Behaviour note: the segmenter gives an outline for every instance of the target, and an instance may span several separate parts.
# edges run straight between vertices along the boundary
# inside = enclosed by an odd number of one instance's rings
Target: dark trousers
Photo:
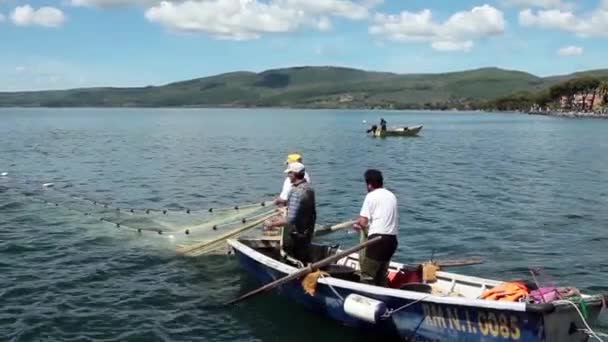
[[[300,261],[305,264],[309,263],[311,258],[311,253],[310,253],[312,237],[312,233],[308,233],[313,231],[308,229],[306,233],[298,233],[294,226],[288,226],[283,229],[283,250],[290,256]]]
[[[363,241],[378,236],[382,236],[381,241],[376,244],[365,249],[365,253],[360,253],[361,283],[372,284],[379,286],[387,286],[388,282],[388,270],[391,259],[397,248],[397,238],[393,235],[385,235],[373,234],[370,236],[361,237]]]

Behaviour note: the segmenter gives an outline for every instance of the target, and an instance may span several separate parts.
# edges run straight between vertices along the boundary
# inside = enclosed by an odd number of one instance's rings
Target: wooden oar
[[[316,225],[314,232],[314,237],[320,237],[325,236],[332,233],[349,227],[357,221],[353,220],[348,220],[350,221],[345,221],[337,224],[331,225]],[[268,235],[270,236],[266,236],[266,238],[273,239],[271,237],[277,235]]]
[[[479,257],[473,257],[471,258],[463,259],[441,260],[437,261],[433,261],[433,263],[440,267],[446,267],[463,266],[479,264],[483,263],[483,260]]]
[[[485,262],[479,257],[471,257],[473,258],[461,259],[456,259],[440,260],[428,261],[417,263],[411,263],[403,264],[403,267],[417,267],[425,263],[432,263],[440,267],[440,268],[449,267],[465,266],[472,265],[481,264]]]
[[[315,228],[314,236],[317,237],[324,236],[326,235],[342,229],[347,228],[353,225],[356,221],[354,220],[350,220],[341,223],[330,226],[328,225],[320,227],[316,229]]]
[[[379,236],[329,257],[309,265],[280,279],[276,280],[257,289],[246,294],[227,303],[228,304],[234,304],[258,294],[270,290],[286,283],[292,280],[300,278],[306,275],[332,263],[344,257],[376,243],[380,241],[382,237]]]
[[[222,244],[228,239],[241,234],[261,224],[266,220],[278,214],[273,212],[254,221],[244,226],[240,227],[225,234],[213,240],[203,242],[190,246],[179,248],[177,250],[178,253],[187,255],[192,256],[197,256],[213,250],[217,248]]]

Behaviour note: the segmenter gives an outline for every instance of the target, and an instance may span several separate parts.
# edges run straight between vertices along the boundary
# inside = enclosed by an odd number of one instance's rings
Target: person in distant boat
[[[367,134],[368,133],[372,132],[375,136],[377,128],[377,125],[374,124],[371,128],[367,130]]]
[[[285,218],[281,218],[271,221],[265,222],[264,229],[269,230],[278,227],[283,227],[282,248],[288,255],[293,257],[305,264],[310,262],[310,247],[316,222],[316,208],[315,193],[309,182],[305,178],[306,173],[304,164],[298,162],[289,163],[285,171],[290,179],[292,186],[287,199],[287,214]]]
[[[276,198],[274,203],[277,205],[285,206],[287,202],[288,196],[290,192],[292,187],[292,183],[289,177],[286,177],[283,184],[282,190],[278,197]],[[295,153],[287,156],[286,164],[288,165],[295,162],[302,163],[302,155]],[[305,171],[305,179],[310,185],[311,181],[308,172]]]
[[[382,117],[380,122],[381,130],[382,132],[386,132],[387,128],[387,123]]]
[[[374,169],[370,169],[365,172],[364,177],[367,187],[368,193],[365,198],[358,218],[353,227],[361,232],[362,241],[380,236],[382,237],[380,242],[363,250],[360,260],[361,276],[361,282],[381,286],[387,286],[388,267],[391,259],[398,245],[397,235],[398,231],[398,212],[396,196],[390,191],[383,187],[383,177],[380,171]]]

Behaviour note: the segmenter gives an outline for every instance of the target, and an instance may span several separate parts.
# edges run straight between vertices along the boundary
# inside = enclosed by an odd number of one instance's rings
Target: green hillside
[[[278,106],[312,108],[413,108],[474,107],[476,103],[491,100],[520,92],[533,92],[547,89],[556,83],[583,75],[597,75],[608,76],[608,70],[596,70],[572,75],[541,78],[528,73],[492,68],[487,68],[458,72],[431,74],[399,74],[367,71],[340,67],[294,67],[290,68],[268,70],[260,73],[236,72],[172,83],[166,85],[135,88],[89,88],[54,91],[0,93],[0,106],[17,106],[72,107],[77,106],[114,107],[127,106],[131,107],[190,106]]]
[[[608,78],[608,69],[597,69],[595,70],[591,70],[573,73],[567,75],[553,76],[545,78],[545,81],[552,84],[555,84],[567,81],[573,79],[577,78],[590,77],[602,78],[603,79]]]

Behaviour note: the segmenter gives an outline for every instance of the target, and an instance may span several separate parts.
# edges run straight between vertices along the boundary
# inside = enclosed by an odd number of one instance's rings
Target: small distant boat
[[[385,132],[380,129],[376,129],[375,132],[371,131],[374,137],[378,137],[399,136],[416,136],[420,132],[423,127],[422,125],[417,125],[413,126],[408,126],[395,128],[391,129],[387,129]]]
[[[284,284],[274,290],[292,302],[350,327],[362,329],[380,335],[389,335],[413,341],[463,341],[472,342],[509,341],[532,342],[584,342],[589,338],[582,316],[590,323],[596,321],[605,300],[602,295],[582,295],[579,303],[562,300],[546,303],[509,302],[479,299],[482,293],[499,285],[500,281],[438,271],[434,282],[423,282],[420,277],[420,266],[391,262],[388,275],[403,275],[404,281],[389,287],[382,287],[360,283],[354,272],[359,269],[358,254],[354,253],[322,270],[330,274],[316,280],[316,289],[312,295],[306,292],[301,281],[295,280]],[[233,239],[228,242],[242,267],[264,285],[300,270],[280,256],[278,241],[243,239]],[[326,246],[313,244],[313,262],[339,252],[338,246]],[[585,313],[579,315],[579,305]]]

